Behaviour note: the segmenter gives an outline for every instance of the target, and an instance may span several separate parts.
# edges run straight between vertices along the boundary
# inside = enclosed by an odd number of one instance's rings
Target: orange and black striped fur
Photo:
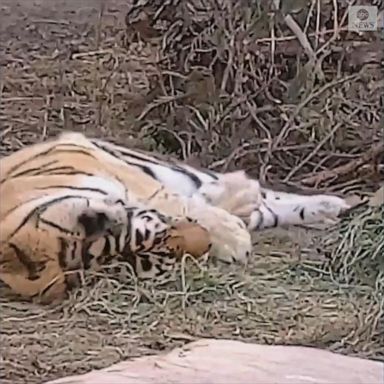
[[[29,146],[1,159],[0,210],[0,279],[19,295],[46,303],[64,298],[76,272],[86,269],[95,269],[114,260],[129,261],[139,277],[156,279],[171,272],[176,262],[187,252],[198,258],[208,253],[224,261],[246,261],[251,251],[250,231],[278,225],[322,221],[330,215],[337,216],[347,205],[342,198],[327,195],[305,196],[281,193],[261,188],[256,180],[252,180],[242,171],[224,174],[198,170],[178,162],[165,162],[145,153],[128,149],[99,139],[87,138],[81,134],[69,132],[49,141]]]

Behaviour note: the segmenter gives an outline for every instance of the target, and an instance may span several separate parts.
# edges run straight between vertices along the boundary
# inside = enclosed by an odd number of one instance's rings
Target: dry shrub
[[[348,14],[346,1],[283,1],[279,10],[275,9],[276,2],[198,0],[184,1],[164,1],[148,0],[132,6],[126,17],[128,50],[138,45],[150,47],[158,53],[157,73],[151,77],[151,85],[146,91],[146,107],[137,116],[136,129],[153,139],[157,148],[174,153],[183,158],[221,171],[242,167],[265,182],[281,181],[287,184],[348,190],[359,188],[359,183],[367,184],[367,173],[373,176],[375,181],[382,175],[382,116],[381,112],[383,88],[381,68],[383,61],[380,32],[367,32],[360,35],[347,29]]]

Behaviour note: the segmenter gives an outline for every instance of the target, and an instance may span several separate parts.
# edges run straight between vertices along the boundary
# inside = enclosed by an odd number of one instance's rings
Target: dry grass
[[[286,69],[295,68],[296,55],[284,57],[281,52],[298,51],[302,63],[310,52],[302,52],[296,36],[281,20],[260,30],[263,36],[252,36],[258,60],[246,61],[245,47],[237,44],[224,33],[222,62],[228,63],[221,72],[217,68],[207,72],[199,60],[210,58],[212,45],[185,67],[172,54],[176,47],[156,44],[165,40],[162,33],[157,42],[126,45],[124,19],[129,4],[122,0],[100,1],[100,7],[92,0],[55,0],[54,4],[43,0],[30,1],[2,0],[0,34],[1,98],[0,121],[0,156],[69,128],[139,147],[173,153],[192,162],[198,158],[205,165],[221,170],[244,167],[267,182],[284,181],[289,184],[327,187],[334,190],[370,191],[382,175],[380,152],[374,156],[362,157],[383,137],[379,127],[382,87],[375,62],[367,67],[355,62],[334,74],[337,63],[352,63],[336,49],[351,39],[338,40],[335,25],[330,25],[322,35],[314,12],[305,34],[311,37],[312,50],[316,52],[325,44],[330,50],[323,69],[326,78],[300,85],[297,94],[292,90],[301,77],[295,71],[288,77]],[[56,308],[43,308],[2,298],[0,311],[2,352],[0,376],[2,383],[40,383],[46,380],[107,366],[123,359],[171,348],[198,337],[220,337],[262,342],[319,346],[347,354],[383,360],[383,303],[380,289],[369,280],[346,279],[340,268],[329,269],[322,245],[316,251],[315,240],[324,233],[301,229],[259,233],[255,239],[255,254],[248,268],[211,264],[199,268],[192,263],[182,269],[174,282],[158,287],[139,283],[126,275],[125,279],[108,276],[97,280],[95,284],[74,292],[70,300]],[[369,226],[341,230],[342,235],[354,240],[367,231]],[[187,38],[181,42],[186,51],[201,49],[204,41],[198,37],[192,43]],[[348,264],[348,276],[352,275],[354,266],[372,270],[370,263],[360,260],[358,264]],[[375,246],[371,237],[361,254],[365,257]],[[339,249],[337,256],[354,257],[348,248]],[[252,18],[235,26],[237,31],[245,31]],[[338,26],[342,29],[343,8],[338,10]],[[238,84],[241,69],[248,80]],[[242,20],[237,7],[231,14]],[[328,5],[321,11],[335,13]],[[205,86],[214,83],[213,94]],[[336,176],[328,173],[329,168],[336,169]],[[379,158],[376,168],[372,157]],[[207,37],[210,30],[202,29]]]
[[[365,205],[355,209],[334,228],[331,229],[323,242],[325,246],[331,253],[330,263],[331,271],[337,275],[339,280],[345,285],[360,283],[370,286],[380,293],[384,292],[384,201],[380,205],[372,207]]]
[[[36,382],[107,366],[125,358],[147,354],[177,346],[199,337],[227,338],[272,344],[291,344],[324,347],[338,352],[370,358],[383,358],[382,351],[383,340],[378,327],[370,325],[382,315],[382,304],[377,299],[374,290],[367,286],[340,285],[330,279],[317,261],[300,262],[288,254],[286,241],[285,251],[268,249],[268,255],[255,255],[248,269],[210,265],[200,270],[189,264],[184,277],[160,287],[120,281],[112,277],[100,279],[89,288],[77,291],[69,301],[59,308],[43,309],[26,304],[2,300],[2,329],[1,342],[4,349],[3,374],[10,382]]]

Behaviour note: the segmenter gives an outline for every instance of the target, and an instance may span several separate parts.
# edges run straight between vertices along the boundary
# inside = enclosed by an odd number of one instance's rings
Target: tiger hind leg
[[[311,195],[302,195],[268,190],[264,190],[263,204],[251,214],[249,225],[250,230],[270,228],[280,226],[318,224],[332,224],[336,222],[341,214],[350,208],[350,205],[341,197],[323,194]]]
[[[202,197],[208,204],[218,207],[227,211],[231,214],[240,218],[248,227],[251,222],[251,216],[253,212],[258,210],[263,204],[261,189],[258,181],[251,179],[242,171],[234,171],[236,172],[225,173],[220,175],[218,180],[204,183],[198,190],[197,195]]]
[[[336,196],[322,194],[312,195],[303,195],[291,193],[279,192],[261,187],[257,181],[249,178],[243,171],[238,171],[220,175],[219,179],[211,182],[205,183],[201,186],[198,192],[206,201],[214,205],[222,208],[242,219],[246,224],[250,231],[274,227],[278,226],[323,223],[331,223],[335,221],[339,215],[350,207],[344,199]]]

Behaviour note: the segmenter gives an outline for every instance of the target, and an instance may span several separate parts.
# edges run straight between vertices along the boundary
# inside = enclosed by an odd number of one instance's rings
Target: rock
[[[243,383],[256,384],[358,384],[382,384],[384,380],[384,364],[380,362],[342,355],[320,349],[295,346],[275,346],[251,344],[238,341],[203,339],[173,350],[166,354],[151,356],[145,356],[116,364],[108,368],[90,372],[83,375],[73,376],[53,381],[45,384],[147,384],[164,383],[171,384],[175,383],[204,384],[216,383],[225,384]]]

